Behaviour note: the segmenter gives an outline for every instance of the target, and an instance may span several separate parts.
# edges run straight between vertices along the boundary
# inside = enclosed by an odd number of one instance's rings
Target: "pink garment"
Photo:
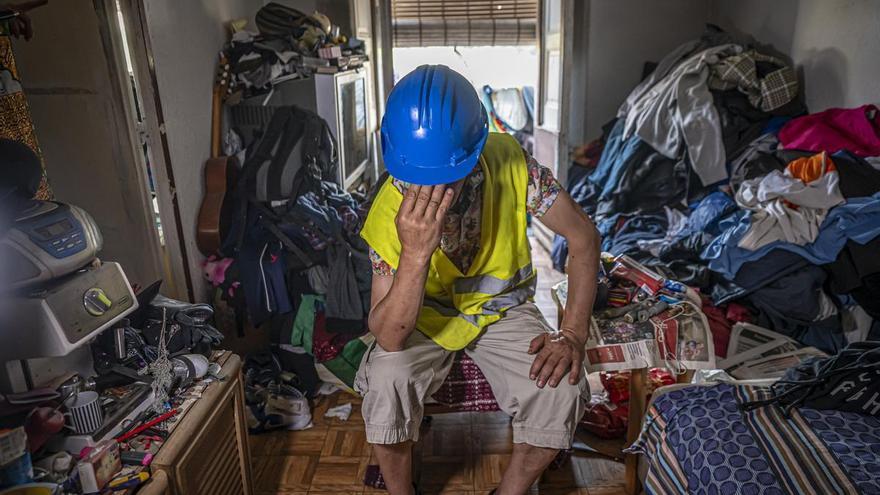
[[[871,156],[880,156],[880,112],[875,105],[865,105],[857,108],[847,109],[835,108],[793,119],[784,125],[777,136],[784,149],[797,149],[818,152],[825,151],[831,154],[844,149],[862,157]]]
[[[230,265],[234,262],[234,258],[219,258],[213,255],[211,255],[202,262],[203,275],[215,288],[223,284],[225,280],[225,274]]]

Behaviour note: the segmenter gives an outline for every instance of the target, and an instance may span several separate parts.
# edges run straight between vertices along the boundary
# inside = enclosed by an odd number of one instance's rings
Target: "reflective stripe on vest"
[[[478,162],[484,173],[482,188],[483,202],[480,249],[466,274],[461,273],[440,249],[434,250],[425,287],[425,297],[416,326],[423,333],[448,350],[462,349],[479,336],[485,326],[499,320],[507,309],[531,300],[534,294],[536,275],[531,262],[530,246],[526,234],[526,204],[528,172],[522,149],[511,135],[491,133]],[[398,269],[400,246],[394,221],[403,197],[389,178],[377,194],[360,235],[394,269]]]
[[[456,293],[460,294],[474,292],[486,294],[497,294],[508,290],[518,285],[534,273],[531,263],[520,269],[512,278],[505,280],[500,279],[490,275],[482,275],[462,278],[455,280],[454,285]]]

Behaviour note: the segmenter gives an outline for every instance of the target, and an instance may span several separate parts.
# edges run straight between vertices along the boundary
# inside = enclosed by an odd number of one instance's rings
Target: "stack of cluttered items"
[[[765,379],[773,379],[782,377],[788,369],[798,366],[802,362],[814,357],[823,357],[827,354],[811,346],[805,346],[793,339],[758,326],[746,323],[738,323],[733,326],[729,343],[727,358],[719,361],[719,366],[729,377],[742,380]]]
[[[708,319],[717,356],[727,359],[734,325],[748,322],[798,344],[833,354],[850,342],[880,335],[880,262],[880,122],[880,111],[873,105],[808,114],[800,99],[796,73],[785,61],[756,44],[710,26],[704,36],[673,49],[629,95],[595,147],[603,147],[599,160],[572,167],[568,188],[576,202],[592,216],[601,235],[603,252],[625,255],[662,275],[698,290],[702,300],[697,302]],[[564,240],[557,237],[554,244],[554,265],[563,271],[568,250]]]
[[[203,262],[204,274],[236,314],[240,332],[244,332],[245,322],[267,329],[282,371],[294,373],[298,379],[286,385],[311,398],[318,385],[316,370],[333,369],[321,378],[349,388],[363,348],[358,347],[357,361],[349,360],[335,367],[337,354],[350,355],[348,340],[361,343],[367,333],[366,318],[369,307],[371,273],[367,246],[357,233],[368,209],[363,196],[345,191],[334,181],[337,165],[336,144],[323,118],[294,106],[276,108],[266,133],[249,148],[236,188],[233,209],[236,213],[219,255],[210,257]],[[266,397],[267,391],[283,384],[273,375],[269,381],[246,383],[255,387],[248,397]],[[256,422],[265,425],[264,416],[258,413]],[[266,400],[250,403],[263,409]],[[342,379],[331,379],[333,372],[342,374]],[[297,395],[291,392],[282,394],[289,398]]]
[[[185,415],[200,399],[212,382],[226,380],[214,349],[223,336],[209,324],[214,310],[207,304],[189,304],[159,295],[157,282],[138,293],[139,309],[102,334],[91,345],[93,374],[67,372],[50,386],[4,396],[0,401],[0,424],[17,426],[0,430],[0,489],[34,483],[46,489],[45,493],[106,493],[134,489],[149,479],[151,462]]]
[[[282,427],[300,429],[309,425],[308,398],[313,398],[324,381],[349,389],[368,340],[366,318],[369,307],[371,276],[368,248],[358,234],[368,208],[363,193],[347,191],[338,184],[339,148],[326,120],[311,110],[288,104],[262,104],[250,108],[235,98],[249,99],[270,92],[282,81],[310,76],[327,68],[349,69],[363,63],[363,45],[348,39],[320,13],[308,16],[290,8],[269,2],[255,16],[259,34],[238,30],[223,52],[229,66],[227,77],[233,96],[224,101],[240,118],[233,118],[223,138],[223,152],[243,165],[234,171],[221,212],[225,220],[218,249],[203,262],[204,275],[235,313],[239,332],[243,337],[246,324],[268,330],[272,347],[249,355],[245,363],[245,385],[251,431],[258,432]],[[234,111],[243,107],[258,114]]]
[[[224,70],[228,71],[229,80],[228,91],[232,99],[248,98],[270,92],[274,86],[288,80],[306,78],[315,73],[334,73],[363,66],[367,59],[363,41],[354,38],[350,39],[340,32],[340,27],[333,24],[327,16],[318,12],[308,15],[296,9],[271,1],[259,10],[255,19],[259,32],[246,31],[242,26],[233,24],[234,33],[229,43],[223,50]]]
[[[642,392],[649,394],[656,388],[677,382],[676,376],[691,370],[709,370],[717,367],[709,322],[700,307],[700,296],[696,291],[676,281],[662,276],[625,255],[614,256],[608,253],[602,253],[598,289],[586,345],[585,366],[588,372],[600,372],[604,393],[594,395],[581,422],[582,427],[602,438],[623,437],[628,423],[631,370],[647,369],[647,386]],[[564,308],[567,297],[567,280],[553,287],[553,295],[559,307]]]

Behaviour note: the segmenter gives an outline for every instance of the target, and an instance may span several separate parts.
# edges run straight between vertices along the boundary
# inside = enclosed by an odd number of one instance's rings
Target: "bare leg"
[[[389,495],[409,495],[413,494],[412,469],[412,441],[402,443],[385,445],[372,444],[373,451],[378,459],[382,476],[385,482]]]
[[[536,447],[523,443],[518,443],[513,446],[512,455],[508,466],[496,491],[496,495],[523,495],[527,493],[529,488],[554,459],[559,451],[554,449]]]

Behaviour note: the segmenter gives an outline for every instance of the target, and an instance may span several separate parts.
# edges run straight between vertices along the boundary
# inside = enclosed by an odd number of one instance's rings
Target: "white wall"
[[[585,124],[584,139],[588,141],[600,136],[602,125],[615,116],[617,108],[641,78],[645,61],[659,61],[663,56],[681,43],[697,37],[702,33],[709,14],[708,2],[700,0],[591,0],[589,4],[586,54],[576,48],[575,63],[587,63],[586,88],[573,88],[574,91],[586,91]]]
[[[873,102],[880,102],[880,2],[875,0],[711,0],[712,19],[724,28],[744,32],[790,56],[796,65],[801,67],[807,106],[813,113],[830,107],[852,107]]]
[[[249,0],[201,0],[197,1],[161,0],[144,1],[149,40],[152,50],[172,169],[174,176],[186,249],[196,300],[204,300],[208,293],[208,286],[201,276],[200,262],[203,258],[196,246],[195,236],[198,212],[204,190],[203,177],[203,166],[210,154],[210,130],[213,80],[219,51],[227,40],[226,23],[234,19],[247,18],[253,23],[253,15],[262,3]]]

